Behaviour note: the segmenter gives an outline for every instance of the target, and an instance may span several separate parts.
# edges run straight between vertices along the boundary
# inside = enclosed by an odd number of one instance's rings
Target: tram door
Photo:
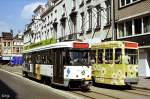
[[[63,62],[62,58],[63,60],[62,53],[62,49],[54,49],[54,60],[53,73],[54,79],[53,77],[53,82],[61,84],[65,83],[64,82],[64,73]]]

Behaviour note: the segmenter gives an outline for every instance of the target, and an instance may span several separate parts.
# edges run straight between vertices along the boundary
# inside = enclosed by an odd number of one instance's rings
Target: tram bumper
[[[87,90],[85,89],[90,89],[90,88],[92,85],[92,80],[87,80],[83,79],[81,84],[81,88]]]
[[[125,84],[129,85],[132,84],[137,84],[139,80],[139,78],[127,78],[124,80]]]
[[[70,80],[69,85],[70,83],[70,89],[77,89],[75,88],[79,89],[77,88],[81,89],[79,88],[84,89],[90,89],[90,87],[92,84],[92,80],[79,79],[77,80]]]

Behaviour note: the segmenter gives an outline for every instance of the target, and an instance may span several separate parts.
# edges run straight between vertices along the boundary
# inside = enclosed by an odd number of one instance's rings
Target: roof
[[[72,48],[74,43],[87,43],[87,42],[73,41],[68,41],[64,42],[58,42],[60,43],[51,44],[44,46],[39,47],[28,50],[25,50],[23,53],[33,52],[38,51],[49,49],[60,48]]]
[[[40,9],[42,8],[42,5],[39,5],[33,12],[35,13]]]
[[[116,47],[120,48],[125,47],[125,44],[136,44],[138,47],[138,43],[129,41],[107,41],[105,42],[96,43],[92,45],[91,44],[91,48],[101,48],[99,47],[105,48],[109,48]]]

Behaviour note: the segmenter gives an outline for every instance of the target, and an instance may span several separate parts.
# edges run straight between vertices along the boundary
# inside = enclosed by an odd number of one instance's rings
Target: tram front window
[[[138,64],[138,50],[136,49],[125,49],[125,64]]]
[[[85,65],[89,65],[89,51],[68,51],[70,52],[66,52],[66,54],[64,60],[65,65],[69,65],[78,66]]]

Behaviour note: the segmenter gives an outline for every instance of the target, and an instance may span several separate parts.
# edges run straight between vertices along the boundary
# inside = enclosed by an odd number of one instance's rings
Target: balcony
[[[92,1],[91,0],[87,0],[86,3],[87,4],[88,4]]]

